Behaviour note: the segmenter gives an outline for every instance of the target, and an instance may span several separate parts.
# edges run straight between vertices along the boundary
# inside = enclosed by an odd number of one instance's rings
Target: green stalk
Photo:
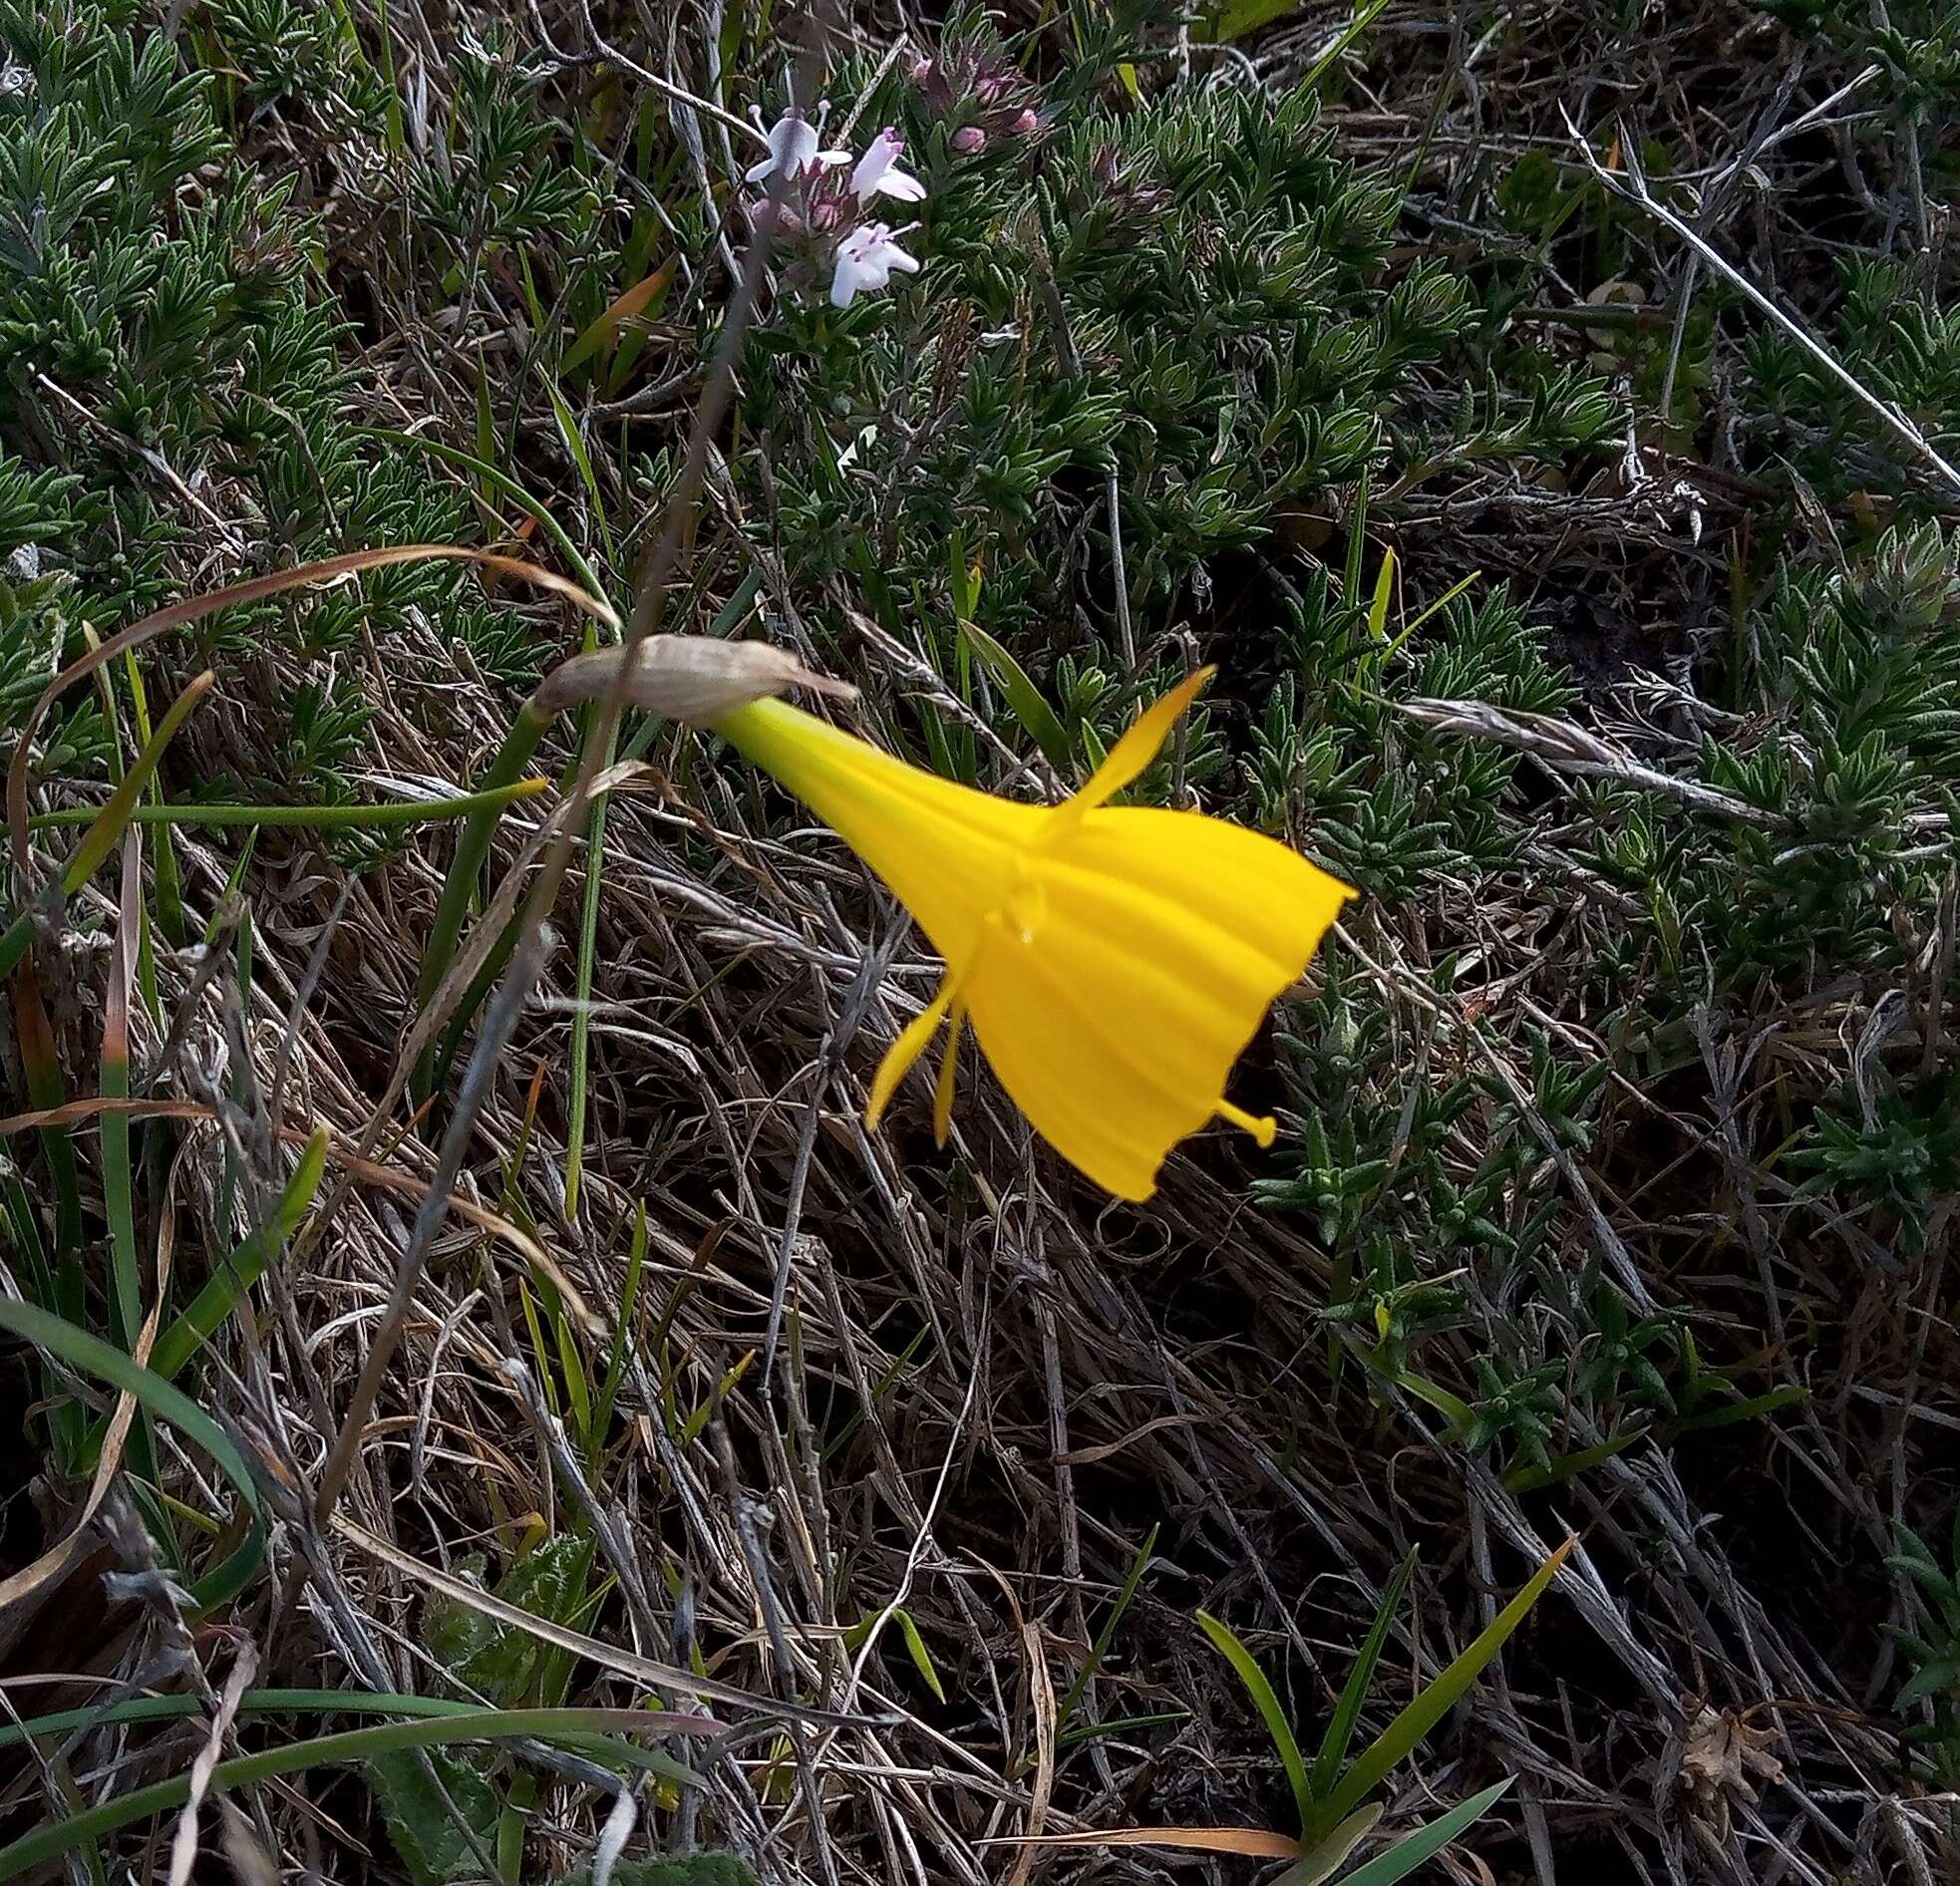
[[[195,1403],[122,1351],[66,1319],[19,1300],[0,1298],[0,1328],[129,1394],[149,1413],[169,1422],[211,1456],[235,1490],[251,1521],[245,1539],[219,1566],[192,1589],[196,1615],[206,1615],[242,1590],[263,1562],[264,1528],[257,1487],[240,1453],[226,1432]]]
[[[456,955],[464,926],[488,857],[497,821],[498,807],[475,811],[464,825],[425,948],[415,996],[419,1006],[427,1007],[434,999]],[[523,773],[554,718],[529,699],[523,704],[486,778],[485,793],[513,785]],[[415,1077],[416,1099],[426,1099],[431,1089],[435,1057],[427,1054]],[[0,956],[0,973],[4,973],[4,956]]]
[[[170,947],[179,949],[188,937],[182,906],[180,880],[172,842],[166,831],[151,863],[155,885],[157,927]],[[146,743],[154,736],[147,697],[135,651],[126,653],[126,665],[139,738]],[[150,806],[138,808],[138,818],[162,803],[162,784],[153,781],[150,790]],[[161,1009],[153,999],[151,1008],[161,1024]],[[153,979],[146,994],[154,999],[154,971],[149,971]]]
[[[584,890],[577,957],[571,1032],[566,1152],[564,1174],[566,1219],[575,1224],[578,1209],[587,1108],[590,1012],[595,974],[596,940],[603,881],[604,844],[608,798],[600,797],[592,806],[588,825]],[[609,742],[601,766],[610,766],[615,756],[617,744],[616,736]]]
[[[145,803],[132,808],[131,823],[212,828],[298,827],[311,829],[398,828],[495,812],[545,790],[550,783],[540,778],[528,778],[494,788],[433,800],[400,800],[347,804],[262,804],[242,802],[195,804]],[[29,827],[35,830],[88,823],[98,815],[97,807],[66,807],[33,816]]]
[[[131,1120],[127,1113],[111,1106],[98,1121],[104,1206],[110,1232],[111,1273],[113,1282],[112,1329],[124,1350],[134,1353],[143,1320],[141,1276],[131,1179]],[[100,1062],[99,1091],[104,1100],[125,1100],[130,1097],[129,1028],[133,964],[132,937],[140,922],[141,848],[137,833],[126,836],[122,881],[122,901],[111,954]]]
[[[393,445],[415,450],[473,473],[523,509],[552,543],[592,597],[601,598],[606,593],[595,572],[549,509],[507,474],[484,458],[428,436],[381,429],[369,429],[369,436]]]
[[[400,1693],[294,1688],[266,1688],[245,1691],[237,1711],[241,1718],[280,1715],[400,1716],[418,1719],[458,1718],[482,1711],[478,1703]],[[202,1714],[205,1705],[197,1695],[130,1697],[106,1706],[71,1709],[0,1727],[0,1750],[31,1738],[66,1733],[104,1724],[129,1724],[178,1720]],[[615,1768],[635,1767],[683,1782],[694,1780],[692,1772],[669,1757],[606,1734],[566,1732],[551,1739]]]
[[[132,1181],[132,1123],[128,1114],[112,1107],[104,1111],[99,1123],[100,1172],[105,1214],[110,1234],[111,1328],[121,1348],[134,1355],[144,1321],[142,1275]],[[144,928],[141,836],[134,830],[125,835],[119,912],[110,961],[98,1089],[105,1100],[126,1100],[130,1094],[129,1026],[136,952],[132,947],[133,933],[140,939]],[[129,1436],[129,1468],[133,1481],[154,1488],[160,1485],[153,1421],[147,1407]],[[176,1555],[175,1533],[165,1518],[158,1535],[172,1561]]]
[[[151,1356],[151,1371],[164,1381],[173,1380],[202,1344],[218,1329],[299,1228],[311,1206],[324,1170],[330,1135],[324,1126],[316,1131],[303,1150],[295,1170],[265,1224],[252,1231],[212,1273],[189,1306],[160,1337]]]
[[[56,912],[100,869],[134,814],[145,788],[175,734],[215,684],[213,672],[206,670],[193,679],[178,695],[121,783],[99,810],[45,899]],[[36,912],[23,909],[0,939],[0,979],[11,973],[26,954],[34,938]]]
[[[662,1712],[594,1709],[518,1710],[473,1709],[457,1714],[348,1730],[287,1744],[218,1763],[209,1774],[209,1793],[217,1794],[323,1765],[369,1761],[380,1755],[429,1746],[520,1736],[543,1738],[590,1735],[595,1729],[611,1728],[662,1735],[715,1727],[704,1720]],[[180,1806],[190,1794],[187,1774],[124,1792],[90,1809],[35,1829],[0,1850],[0,1882],[14,1879],[79,1845]]]

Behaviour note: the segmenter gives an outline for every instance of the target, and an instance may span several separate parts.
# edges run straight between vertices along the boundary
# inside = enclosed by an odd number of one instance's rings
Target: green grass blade
[[[606,594],[597,574],[547,507],[489,460],[428,436],[372,428],[366,436],[397,446],[421,452],[471,473],[527,512],[593,597]]]
[[[1393,1374],[1392,1378],[1398,1385],[1444,1414],[1455,1434],[1460,1435],[1468,1430],[1474,1421],[1474,1412],[1468,1403],[1436,1384],[1411,1372],[1404,1371]]]
[[[1349,534],[1342,592],[1343,600],[1352,605],[1357,603],[1360,595],[1362,566],[1365,554],[1372,479],[1365,464],[1358,481],[1353,513],[1348,525]]]
[[[399,94],[387,0],[377,0],[377,33],[383,83],[385,91],[384,123],[386,147],[392,158],[400,164],[407,150],[404,115]]]
[[[1390,1579],[1375,1618],[1359,1652],[1325,1731],[1310,1778],[1310,1790],[1315,1800],[1325,1799],[1333,1788],[1348,1748],[1397,1609],[1412,1575],[1418,1552],[1412,1547]]]
[[[87,882],[104,863],[130,821],[170,741],[214,685],[215,676],[206,669],[183,688],[131,768],[93,819],[46,898],[57,910]],[[0,978],[12,972],[33,940],[34,916],[23,910],[0,939]]]
[[[1397,559],[1392,546],[1384,552],[1369,611],[1368,624],[1371,640],[1380,643],[1388,641],[1386,624],[1392,602],[1397,570]]]
[[[121,1349],[135,1353],[144,1323],[143,1282],[132,1178],[132,1123],[129,1115],[111,1108],[99,1120],[99,1177],[108,1232],[112,1332]],[[143,921],[141,840],[135,829],[124,837],[119,906],[108,972],[98,1091],[105,1100],[128,1100],[130,1093],[130,1015]],[[160,1483],[153,1424],[147,1408],[129,1435],[127,1466],[134,1479],[154,1488]],[[164,1530],[158,1535],[173,1558],[176,1545],[166,1517],[157,1512]]]
[[[1368,0],[1368,4],[1358,8],[1340,37],[1324,52],[1298,83],[1303,88],[1312,88],[1331,67],[1349,50],[1380,14],[1386,10],[1388,0]],[[1251,4],[1260,4],[1263,0],[1251,0]]]
[[[1301,0],[1234,0],[1218,13],[1213,28],[1213,44],[1227,44],[1281,19],[1301,5]]]
[[[616,554],[606,517],[604,497],[575,416],[554,382],[546,375],[544,385],[562,439],[584,485],[608,564],[616,563]]]
[[[1445,1848],[1500,1798],[1512,1784],[1512,1777],[1507,1777],[1467,1800],[1345,1876],[1339,1886],[1394,1886]]]
[[[513,1737],[556,1739],[611,1729],[651,1734],[714,1733],[720,1726],[699,1718],[652,1711],[579,1709],[514,1711],[470,1709],[457,1714],[375,1726],[289,1743],[216,1764],[209,1777],[210,1792],[221,1793],[320,1766],[362,1762],[399,1750]],[[189,1792],[187,1774],[130,1790],[63,1821],[38,1827],[0,1850],[0,1882],[14,1879],[75,1847],[183,1804]]]
[[[137,808],[145,788],[156,772],[172,739],[215,685],[215,675],[207,669],[191,680],[178,695],[78,845],[61,875],[62,896],[71,896],[89,881],[109,856]]]
[[[1027,672],[1002,644],[971,621],[960,620],[957,631],[998,681],[1017,720],[1056,770],[1066,772],[1070,765],[1069,741],[1060,721]]]
[[[890,1391],[903,1375],[931,1335],[931,1329],[928,1324],[916,1332],[872,1386],[870,1409],[881,1410]],[[826,1467],[844,1448],[865,1420],[867,1411],[861,1407],[853,1411],[823,1447],[819,1462]]]
[[[218,1329],[298,1229],[310,1209],[323,1173],[331,1135],[323,1126],[307,1141],[294,1171],[265,1224],[248,1235],[212,1273],[193,1300],[157,1341],[151,1360],[152,1372],[164,1381],[172,1381],[198,1349]]]
[[[1361,1754],[1328,1797],[1320,1811],[1321,1823],[1330,1825],[1350,1813],[1402,1759],[1412,1752],[1469,1690],[1546,1589],[1572,1548],[1572,1540],[1559,1547],[1482,1633],[1407,1707]]]
[[[1200,1610],[1196,1619],[1214,1646],[1226,1657],[1259,1711],[1282,1761],[1304,1829],[1313,1817],[1314,1803],[1301,1750],[1289,1721],[1268,1679],[1239,1639],[1225,1624]]]
[[[1189,1720],[1190,1712],[1182,1710],[1171,1710],[1138,1717],[1111,1719],[1058,1732],[1055,1743],[1058,1751],[1077,1746],[1103,1736],[1132,1733],[1147,1729],[1183,1723]]]
[[[1506,1489],[1517,1494],[1560,1483],[1605,1461],[1651,1435],[1655,1429],[1649,1425],[1639,1425],[1595,1445],[1553,1457],[1546,1467],[1526,1466],[1511,1469],[1502,1476]]]
[[[171,948],[181,947],[187,937],[178,872],[173,844],[166,830],[151,861],[155,890],[157,927]],[[148,744],[154,733],[148,706],[147,694],[135,649],[126,652],[126,669],[139,739]],[[152,782],[149,804],[139,807],[135,815],[140,819],[162,800],[161,783]]]
[[[1372,1831],[1384,1812],[1381,1803],[1369,1803],[1348,1816],[1317,1842],[1299,1861],[1273,1882],[1271,1886],[1319,1886],[1343,1865],[1352,1852]]]
[[[456,955],[465,922],[488,856],[501,808],[476,811],[463,827],[424,950],[416,993],[418,1007],[426,1007],[434,997]],[[513,785],[527,768],[553,717],[528,700],[518,713],[484,783],[486,792]],[[417,1098],[427,1098],[434,1062],[432,1055],[418,1072]],[[460,1008],[452,1026],[465,1023],[469,1011]]]
[[[1810,1390],[1798,1384],[1786,1384],[1762,1395],[1681,1417],[1674,1425],[1677,1434],[1708,1430],[1747,1421],[1807,1400]]]
[[[345,804],[266,804],[235,802],[171,804],[152,802],[135,806],[130,815],[131,823],[217,829],[273,827],[316,829],[382,828],[397,829],[501,811],[509,805],[545,791],[551,783],[541,778],[528,778],[491,788],[430,800],[400,800]],[[64,807],[33,816],[29,826],[35,830],[88,823],[98,815],[98,807]]]
[[[1403,628],[1384,653],[1393,654],[1432,618],[1481,579],[1482,570],[1474,570],[1452,586],[1445,594],[1430,604]]]
[[[922,1636],[912,1616],[901,1608],[893,1613],[904,1643],[914,1665],[934,1698],[943,1706],[947,1701],[945,1693]]]
[[[134,1352],[143,1323],[142,1284],[131,1176],[131,1122],[128,1114],[111,1108],[99,1120],[100,1178],[110,1238],[110,1267],[112,1282],[112,1328],[123,1349]],[[134,830],[126,836],[121,883],[121,903],[111,951],[100,1060],[99,1093],[110,1100],[130,1098],[130,1016],[141,893],[141,844]]]
[[[631,1340],[631,1329],[649,1240],[646,1209],[643,1200],[636,1208],[619,1309],[606,1369],[585,1436],[585,1451],[588,1469],[596,1467],[612,1417],[613,1410]]]
[[[1108,1615],[1099,1630],[1089,1656],[1056,1713],[1057,1731],[1066,1728],[1084,1693],[1105,1659],[1126,1612],[1136,1595],[1159,1534],[1160,1526],[1153,1524],[1138,1552]]]
[[[125,1353],[59,1316],[20,1301],[0,1298],[0,1327],[137,1399],[149,1414],[167,1421],[208,1453],[238,1494],[252,1522],[246,1538],[221,1565],[193,1588],[192,1595],[200,1612],[208,1611],[242,1590],[263,1559],[264,1534],[260,1502],[246,1463],[226,1433],[195,1403]]]

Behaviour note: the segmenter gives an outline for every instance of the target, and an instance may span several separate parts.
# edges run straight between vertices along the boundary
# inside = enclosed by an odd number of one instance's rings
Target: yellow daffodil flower
[[[777,699],[758,700],[716,719],[716,732],[808,803],[865,860],[913,916],[947,964],[935,1001],[899,1035],[874,1077],[865,1120],[874,1127],[900,1082],[949,1013],[953,1027],[936,1086],[934,1123],[940,1144],[948,1132],[960,1036],[968,1019],[1002,1085],[1048,1142],[1097,1183],[1128,1200],[1147,1199],[1170,1147],[1216,1114],[1271,1145],[1275,1122],[1246,1114],[1223,1098],[1226,1077],[1272,1001],[1298,978],[1352,890],[1272,839],[1199,813],[1107,804],[1147,768],[1212,671],[1202,671],[1140,715],[1082,790],[1057,807],[1004,800],[921,771]]]

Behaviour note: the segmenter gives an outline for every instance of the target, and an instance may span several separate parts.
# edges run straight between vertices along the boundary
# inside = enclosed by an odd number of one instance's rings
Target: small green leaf
[[[1496,1802],[1512,1784],[1512,1777],[1507,1777],[1467,1800],[1345,1876],[1339,1886],[1393,1886],[1437,1854]]]
[[[369,1761],[368,1772],[391,1840],[418,1886],[450,1886],[461,1879],[484,1876],[484,1865],[477,1852],[492,1853],[500,1803],[496,1792],[477,1765],[460,1751],[435,1747],[387,1754]],[[435,1769],[434,1781],[424,1763]]]
[[[937,1701],[943,1705],[947,1698],[923,1640],[911,1615],[901,1608],[894,1613],[900,1632],[911,1658],[921,1677]]]
[[[1387,641],[1386,623],[1391,604],[1397,571],[1397,558],[1392,546],[1384,552],[1369,612],[1368,625],[1372,639],[1379,642]]]
[[[1013,714],[1053,766],[1064,771],[1069,765],[1069,741],[1061,723],[1025,670],[1001,644],[971,621],[961,620],[957,630],[1001,685]]]

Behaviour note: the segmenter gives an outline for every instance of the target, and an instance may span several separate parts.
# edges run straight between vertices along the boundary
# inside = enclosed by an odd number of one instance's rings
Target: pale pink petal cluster
[[[880,195],[908,205],[925,199],[926,184],[899,164],[906,147],[894,127],[881,128],[853,163],[849,151],[823,148],[819,134],[823,111],[814,123],[793,108],[767,132],[769,156],[745,171],[745,180],[755,185],[779,178],[793,193],[783,207],[790,226],[811,235],[830,238],[830,300],[839,310],[848,308],[859,294],[886,289],[893,273],[916,273],[922,264],[895,240],[917,224],[897,228],[868,216],[869,209]],[[829,173],[851,164],[847,179],[831,180]]]

